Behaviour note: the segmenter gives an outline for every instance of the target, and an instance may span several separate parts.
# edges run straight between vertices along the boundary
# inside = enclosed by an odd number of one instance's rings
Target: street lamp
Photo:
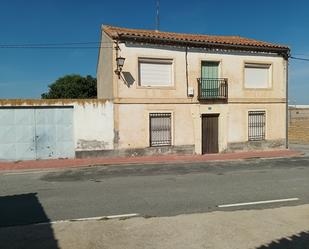
[[[124,58],[120,56],[121,57],[117,57],[116,59],[117,69],[115,71],[116,75],[117,73],[118,76],[120,80],[120,75],[123,67],[124,65],[125,58]]]

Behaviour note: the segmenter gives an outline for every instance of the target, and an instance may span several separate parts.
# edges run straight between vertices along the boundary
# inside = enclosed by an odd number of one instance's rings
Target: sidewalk
[[[217,154],[197,155],[170,155],[154,156],[132,157],[109,157],[95,158],[73,159],[62,159],[40,160],[10,162],[0,162],[0,171],[20,170],[41,169],[57,169],[92,166],[99,165],[111,165],[134,164],[144,164],[167,163],[199,162],[218,161],[238,160],[256,158],[268,158],[289,157],[302,156],[301,152],[290,150],[275,150],[271,151],[259,151],[241,152]]]

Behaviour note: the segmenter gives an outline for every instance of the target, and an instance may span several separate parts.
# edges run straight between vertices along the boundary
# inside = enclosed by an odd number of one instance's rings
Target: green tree
[[[49,86],[48,92],[41,94],[42,99],[57,99],[61,98],[66,99],[89,98],[97,98],[97,83],[96,79],[89,75],[85,77],[78,75],[66,75],[61,77]]]

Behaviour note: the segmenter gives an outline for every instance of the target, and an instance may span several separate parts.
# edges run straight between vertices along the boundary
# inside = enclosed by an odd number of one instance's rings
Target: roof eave
[[[177,40],[173,39],[166,38],[146,37],[142,37],[134,35],[122,34],[118,34],[117,36],[113,36],[112,38],[120,41],[128,41],[143,42],[155,44],[176,45],[184,46],[197,47],[213,48],[222,49],[228,49],[239,50],[259,52],[276,53],[284,57],[288,58],[290,54],[290,49],[287,47],[255,46],[249,45],[227,44],[228,43],[216,43],[204,41]]]

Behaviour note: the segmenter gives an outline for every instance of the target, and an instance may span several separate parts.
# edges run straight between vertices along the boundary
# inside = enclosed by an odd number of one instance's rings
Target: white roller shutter
[[[145,61],[141,60],[143,61],[139,61],[140,86],[172,86],[173,84],[173,72],[172,61],[170,60],[150,61]]]
[[[248,88],[267,88],[271,87],[271,80],[270,65],[264,64],[246,64],[245,67],[245,87]]]

